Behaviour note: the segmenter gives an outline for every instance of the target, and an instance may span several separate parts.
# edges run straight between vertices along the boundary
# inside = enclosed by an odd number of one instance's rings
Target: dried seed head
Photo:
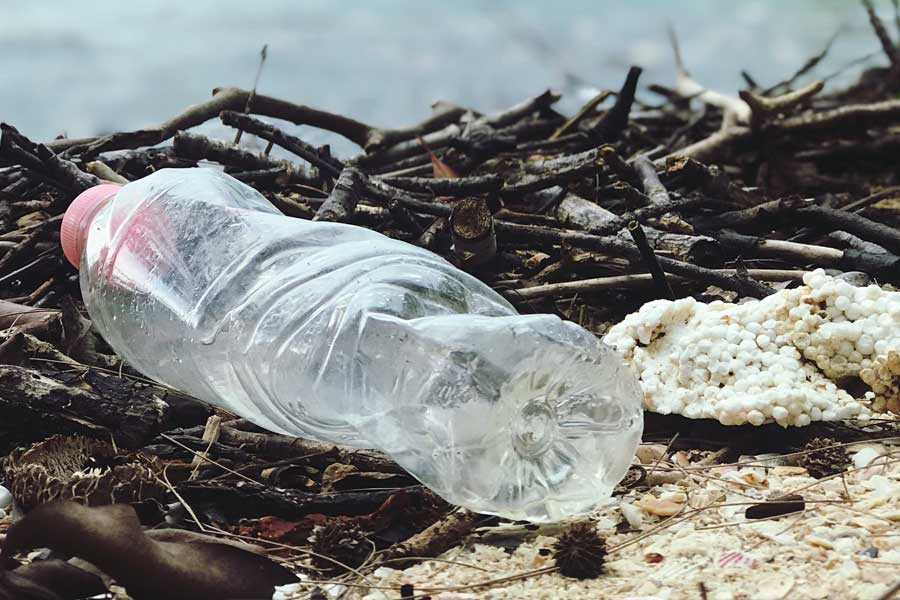
[[[597,532],[593,525],[589,523],[579,523],[574,525],[561,535],[553,548],[555,561],[560,573],[565,576],[580,579],[593,579],[600,575],[603,569],[606,553],[606,542]]]
[[[313,553],[312,562],[314,566],[328,573],[339,573],[347,570],[335,561],[352,568],[360,566],[368,556],[371,550],[371,546],[368,542],[365,534],[359,527],[352,523],[335,519],[330,519],[321,525],[317,525],[313,530],[309,540]]]
[[[800,456],[797,462],[799,466],[806,468],[810,475],[818,479],[843,471],[850,462],[846,449],[842,447],[828,448],[839,443],[835,439],[829,438],[813,438],[802,450],[809,452]]]

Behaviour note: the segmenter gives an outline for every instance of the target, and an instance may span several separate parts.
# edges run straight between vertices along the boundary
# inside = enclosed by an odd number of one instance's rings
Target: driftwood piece
[[[900,258],[885,251],[875,252],[853,248],[842,250],[829,247],[781,240],[774,240],[738,234],[732,231],[722,231],[717,234],[717,238],[728,248],[735,252],[762,257],[777,258],[796,263],[836,268],[847,271],[861,271],[895,282],[900,275]]]
[[[814,81],[799,89],[774,97],[768,97],[756,94],[748,90],[739,91],[739,96],[750,106],[752,117],[751,123],[754,128],[759,128],[768,124],[771,120],[776,119],[779,115],[788,113],[800,105],[806,103],[824,88],[824,81]]]
[[[495,221],[495,226],[501,239],[528,239],[533,243],[542,244],[559,245],[565,242],[573,246],[599,250],[637,260],[641,259],[640,253],[634,245],[615,238],[601,236],[569,231],[553,230],[534,226]],[[753,280],[738,276],[730,276],[714,270],[663,257],[656,257],[660,264],[666,272],[685,276],[726,289],[730,289],[745,295],[757,298],[765,297],[774,291],[770,287]]]
[[[641,180],[644,193],[650,200],[652,204],[661,204],[670,202],[669,192],[661,182],[657,173],[654,165],[649,159],[644,156],[640,156],[634,162],[635,167]]]
[[[421,125],[410,129],[387,130],[369,125],[344,116],[233,87],[215,88],[209,101],[189,107],[178,115],[153,128],[139,130],[89,138],[55,140],[47,145],[54,151],[75,151],[90,155],[106,151],[155,145],[171,138],[179,131],[189,129],[219,116],[222,111],[244,111],[251,96],[250,113],[287,120],[298,125],[307,125],[334,132],[368,150],[372,150],[416,137],[425,131],[442,124],[446,115],[430,119]]]
[[[724,254],[719,243],[715,238],[704,235],[690,235],[666,232],[650,227],[642,227],[643,235],[654,251],[668,254],[679,260],[706,267],[715,268],[721,267],[724,263]],[[633,238],[629,228],[628,232],[620,232],[619,237],[624,239],[627,235]]]
[[[125,185],[129,180],[113,170],[107,164],[100,160],[96,160],[86,164],[85,167],[87,172],[103,180]]]
[[[622,181],[636,186],[640,184],[640,179],[636,170],[633,165],[628,163],[621,157],[613,146],[607,145],[603,145],[599,150],[600,157],[603,161],[618,177]]]
[[[34,143],[11,126],[4,123],[0,125],[0,161],[19,161],[45,174],[75,194],[79,193],[102,182],[99,178],[83,171],[70,161],[59,157],[45,145]]]
[[[707,230],[712,232],[726,228],[732,228],[750,225],[768,226],[773,221],[799,208],[814,206],[814,201],[810,199],[786,198],[767,202],[749,208],[721,213],[713,216],[696,218],[692,220],[695,227],[702,230]]]
[[[448,231],[449,227],[449,222],[447,218],[439,217],[432,221],[431,225],[421,234],[416,242],[416,244],[424,248],[435,251],[438,239]]]
[[[433,150],[446,147],[453,142],[459,142],[467,137],[465,134],[482,130],[494,131],[512,125],[535,112],[548,107],[560,99],[560,94],[548,90],[537,96],[531,98],[493,115],[479,116],[464,126],[454,123],[448,125],[442,129],[398,143],[384,150],[356,158],[354,162],[363,168],[368,169],[377,165],[382,165],[425,153],[422,141]],[[501,142],[501,147],[509,145]]]
[[[341,174],[328,198],[321,206],[315,214],[313,221],[347,222],[355,211],[363,186],[363,174],[357,169],[349,166]]]
[[[401,177],[381,177],[380,180],[389,185],[412,192],[428,193],[440,196],[464,197],[465,196],[499,191],[503,185],[503,180],[499,175],[489,175],[451,178]]]
[[[896,254],[900,254],[900,233],[894,228],[871,220],[850,212],[817,206],[795,209],[795,214],[819,225],[827,225],[853,234],[865,240],[875,243]]]
[[[868,252],[874,254],[884,254],[888,251],[881,246],[864,240],[852,234],[842,231],[835,231],[828,234],[829,239],[844,244],[849,247],[861,251]]]
[[[266,516],[274,516],[292,520],[310,514],[320,514],[332,516],[366,515],[373,512],[399,490],[395,489],[377,490],[368,489],[360,492],[313,493],[290,489],[278,489],[244,480],[239,482],[215,480],[185,482],[177,485],[178,493],[197,510],[207,506],[233,520]],[[421,485],[399,489],[411,496],[422,496],[427,492]]]
[[[550,141],[559,139],[566,134],[594,112],[598,106],[610,96],[613,94],[608,90],[603,90],[598,93],[579,109],[579,111],[568,120],[549,137]]]
[[[391,568],[397,568],[401,566],[392,563],[397,559],[408,557],[432,557],[437,556],[452,547],[460,543],[478,524],[480,516],[465,509],[460,509],[447,515],[423,531],[402,542],[387,549],[379,557],[379,562],[391,561]]]
[[[315,147],[292,135],[285,133],[273,125],[235,111],[223,111],[219,116],[224,124],[252,133],[293,153],[317,168],[321,172],[331,177],[338,177],[344,166],[342,162],[330,156],[326,156]]]
[[[292,458],[307,455],[311,464],[327,464],[338,462],[355,466],[361,471],[389,472],[393,473],[404,472],[396,463],[380,451],[354,448],[277,434],[244,431],[225,425],[220,428],[219,438],[221,442],[240,447],[258,454],[274,458]]]
[[[867,12],[873,30],[878,38],[884,52],[892,65],[896,66],[900,65],[900,49],[894,42],[881,19],[877,14],[871,0],[861,0]]]
[[[637,273],[626,275],[603,277],[546,284],[502,291],[510,300],[531,300],[546,297],[560,297],[601,292],[640,289],[645,289],[655,285],[649,273]],[[746,274],[755,279],[761,281],[777,282],[801,280],[808,270],[748,269]],[[685,285],[691,283],[695,280],[671,274],[668,279],[672,285]],[[734,269],[720,269],[716,271],[729,275],[735,275],[738,271]]]
[[[570,193],[565,193],[558,205],[555,212],[557,217],[562,224],[579,229],[590,231],[605,227],[617,221],[618,215],[590,201]]]
[[[634,99],[638,81],[642,71],[641,67],[632,66],[620,91],[612,108],[608,111],[588,130],[588,134],[596,141],[605,142],[616,141],[628,125],[629,116]]]
[[[114,437],[117,444],[127,447],[139,447],[157,435],[171,421],[171,408],[158,389],[148,388],[141,389],[120,379],[113,384],[100,386],[78,381],[68,383],[48,376],[34,369],[9,365],[0,365],[0,438],[13,443],[26,443],[58,433],[80,434],[92,437]],[[95,383],[113,377],[100,373],[94,373]]]
[[[675,299],[674,293],[662,267],[641,226],[635,219],[628,224],[628,231],[632,238],[640,253],[644,263],[651,275],[658,294],[661,298],[671,300]]]
[[[485,201],[481,198],[471,198],[462,200],[453,207],[449,220],[451,236],[455,253],[461,257],[469,265],[476,265],[485,263],[494,257],[497,251],[497,243],[493,223],[493,219]]]
[[[540,190],[565,184],[599,172],[601,165],[599,158],[599,151],[595,149],[580,153],[553,159],[526,162],[520,174],[516,180],[506,182],[501,192],[504,197],[515,197]]]
[[[681,157],[693,158],[702,161],[711,161],[719,159],[726,151],[731,149],[735,146],[752,138],[752,128],[740,126],[734,126],[717,131],[705,138],[674,151],[667,155],[655,160],[655,164],[660,167],[665,166],[668,160]]]
[[[180,132],[175,135],[173,145],[176,155],[195,160],[211,160],[226,166],[243,168],[249,170],[260,170],[277,169],[291,180],[309,185],[315,184],[314,179],[295,166],[285,161],[278,161],[217,140],[213,140],[201,135],[184,132]]]
[[[699,187],[707,194],[732,201],[737,204],[750,207],[760,204],[766,200],[755,193],[746,191],[740,186],[732,182],[724,170],[714,165],[705,165],[694,159],[684,156],[670,158],[666,164],[666,174],[672,177],[680,176],[679,184]]]

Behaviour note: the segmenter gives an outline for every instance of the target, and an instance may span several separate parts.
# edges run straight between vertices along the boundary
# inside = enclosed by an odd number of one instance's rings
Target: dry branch
[[[347,222],[354,213],[363,189],[363,174],[357,169],[348,166],[340,175],[331,193],[315,214],[313,221]]]

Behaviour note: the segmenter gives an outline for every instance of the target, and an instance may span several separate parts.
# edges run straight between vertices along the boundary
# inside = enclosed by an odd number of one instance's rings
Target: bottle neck
[[[104,207],[108,205],[115,196],[114,192],[108,196],[99,201],[84,214],[78,223],[76,239],[76,253],[80,257],[86,244],[91,225],[95,217]]]
[[[65,255],[72,265],[79,268],[81,255],[84,248],[91,223],[96,214],[112,199],[122,186],[115,184],[102,184],[89,189],[81,193],[70,205],[63,218],[60,233],[60,240]]]

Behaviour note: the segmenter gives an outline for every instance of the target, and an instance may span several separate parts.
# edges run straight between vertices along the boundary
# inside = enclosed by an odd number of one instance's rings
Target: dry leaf
[[[3,555],[7,557],[39,547],[44,547],[87,560],[124,587],[134,600],[218,598],[271,598],[275,587],[298,581],[292,573],[264,556],[251,551],[252,546],[229,542],[184,531],[156,530],[152,537],[143,531],[133,508],[127,505],[112,505],[90,509],[74,502],[57,502],[40,506],[10,527],[3,545]]]
[[[0,571],[0,600],[65,600],[75,598],[87,598],[102,594],[108,590],[99,577],[67,562],[55,559],[48,559],[23,565],[11,571]]]
[[[18,328],[20,331],[34,335],[40,339],[51,342],[58,337],[61,332],[60,317],[60,311],[37,308],[0,300],[0,329]]]
[[[436,178],[458,178],[459,176],[452,168],[435,155],[425,142],[423,138],[419,137],[418,140],[429,156],[433,167],[433,176]]]

